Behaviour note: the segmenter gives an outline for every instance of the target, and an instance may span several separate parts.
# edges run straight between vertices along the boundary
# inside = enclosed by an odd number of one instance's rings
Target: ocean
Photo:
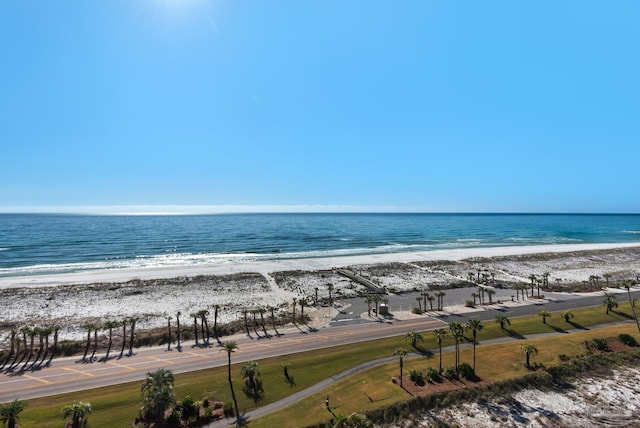
[[[199,265],[244,261],[375,254],[461,248],[586,243],[640,243],[640,215],[578,214],[418,214],[411,213],[279,214],[255,214],[118,216],[43,214],[0,214],[0,277],[77,272],[89,270]]]

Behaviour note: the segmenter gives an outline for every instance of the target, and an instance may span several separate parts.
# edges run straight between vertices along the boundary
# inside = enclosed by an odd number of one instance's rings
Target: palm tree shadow
[[[244,412],[231,422],[230,421],[229,425],[234,426],[244,427],[249,425],[250,421],[250,418],[246,415],[246,411],[244,411]]]
[[[569,320],[568,323],[572,325],[575,328],[585,330],[589,330],[589,328],[583,326],[573,321]]]
[[[510,337],[517,339],[524,339],[524,336],[517,332],[508,328],[503,329],[505,330]]]
[[[433,356],[434,354],[431,350],[423,348],[422,346],[418,345],[417,345],[413,347],[415,351],[418,355],[424,356],[429,358]]]
[[[623,318],[629,319],[633,319],[633,316],[629,315],[629,314],[612,309],[611,308],[610,312],[615,314]]]
[[[300,334],[307,334],[307,331],[306,331],[302,328],[294,321],[293,323],[296,328],[300,331]]]
[[[548,326],[554,330],[559,333],[567,333],[569,332],[564,329],[560,328],[550,324],[547,324]]]

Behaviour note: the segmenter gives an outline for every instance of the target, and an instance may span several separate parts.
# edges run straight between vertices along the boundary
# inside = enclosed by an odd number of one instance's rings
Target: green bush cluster
[[[637,347],[638,345],[636,339],[632,336],[628,334],[624,333],[618,335],[618,337],[619,341],[628,346],[633,347]]]

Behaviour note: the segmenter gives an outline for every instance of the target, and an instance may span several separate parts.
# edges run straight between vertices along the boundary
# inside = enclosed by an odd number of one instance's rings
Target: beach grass
[[[401,336],[260,360],[260,376],[264,384],[265,395],[259,406],[273,402],[364,362],[390,356],[396,348],[401,347],[411,350],[411,344]],[[22,426],[59,427],[62,421],[61,408],[77,400],[92,402],[93,412],[89,417],[91,428],[110,427],[128,427],[139,413],[141,399],[140,390],[141,382],[129,383],[31,400],[21,416]],[[517,361],[512,350],[505,354],[500,345],[482,345],[482,341],[508,336],[552,333],[579,326],[583,328],[604,323],[625,320],[630,316],[624,310],[630,312],[628,303],[622,303],[616,312],[605,315],[605,308],[601,306],[573,310],[574,324],[566,323],[557,312],[544,325],[539,316],[530,316],[512,319],[508,331],[503,330],[493,321],[484,322],[485,328],[477,335],[480,344],[477,348],[478,367],[486,367],[478,372],[489,379],[498,380],[506,376],[517,376],[525,371],[518,362],[510,370],[500,369],[496,373],[485,371],[489,361]],[[226,376],[227,370],[226,366],[175,375],[175,391],[177,400],[189,395],[197,400],[207,397],[211,400],[228,402],[231,398]],[[344,403],[344,414],[353,407],[360,411],[398,401],[403,396],[387,384],[396,365],[390,364],[372,370],[370,375],[358,381],[360,390],[370,391],[373,380],[384,379],[384,384],[376,384],[375,391],[361,408],[360,400],[351,400],[345,394]],[[536,359],[543,364],[552,364],[559,353],[571,354],[571,350],[585,339],[575,339],[582,334],[590,335],[591,330],[583,333],[559,336],[558,341],[568,344],[567,350],[556,350],[545,343]],[[425,356],[407,359],[407,371],[419,360],[421,371],[426,368],[425,364],[437,366],[437,343],[432,334],[426,330],[423,342],[418,343],[419,349],[432,351]],[[257,406],[242,394],[241,364],[233,364],[232,371],[240,408],[249,410]],[[304,415],[314,422],[327,416],[325,407],[309,407]],[[295,385],[285,382],[281,363],[290,363],[289,372],[295,381]],[[470,361],[471,348],[462,351],[463,361]],[[303,401],[324,404],[324,398],[319,402],[315,396]],[[451,353],[444,357],[443,365],[451,364]],[[546,357],[542,349],[552,349],[551,354],[556,357]],[[619,332],[628,328],[633,333],[633,326],[619,326]],[[442,346],[452,345],[452,340],[446,339]],[[333,394],[334,388],[330,388],[328,393]],[[366,395],[353,392],[359,397]],[[552,343],[552,338],[544,338]]]

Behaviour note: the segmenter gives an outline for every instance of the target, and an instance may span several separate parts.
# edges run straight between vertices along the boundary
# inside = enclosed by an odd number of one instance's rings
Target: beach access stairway
[[[345,269],[337,269],[336,273],[346,277],[364,286],[371,292],[379,294],[386,294],[386,290],[370,280],[363,277],[349,270]]]

